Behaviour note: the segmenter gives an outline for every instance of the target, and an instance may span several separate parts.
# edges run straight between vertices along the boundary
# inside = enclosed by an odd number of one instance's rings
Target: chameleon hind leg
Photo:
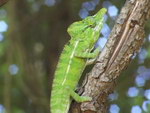
[[[79,96],[77,93],[73,92],[75,91],[70,89],[70,92],[71,96],[75,101],[80,102],[91,101],[93,99],[91,97],[85,96]]]

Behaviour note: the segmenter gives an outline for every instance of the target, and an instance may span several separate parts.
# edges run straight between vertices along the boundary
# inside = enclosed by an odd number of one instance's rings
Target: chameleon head
[[[104,19],[104,16],[107,10],[108,9],[102,8],[101,10],[97,12],[93,17],[92,15],[93,19],[94,17],[95,23],[96,24],[94,30],[99,32],[100,31],[102,27],[104,22],[103,23]]]
[[[103,8],[102,9],[95,14],[95,15],[87,17],[85,20],[88,24],[90,26],[89,29],[90,29],[89,32],[87,28],[87,30],[89,35],[86,36],[92,37],[91,38],[91,42],[92,44],[96,42],[99,38],[100,32],[103,26],[104,22],[104,16],[107,10],[108,9]]]
[[[103,23],[104,19],[104,16],[107,10],[104,8],[102,8],[102,9],[95,14],[96,15],[86,17],[86,18],[81,21],[73,22],[75,23],[71,24],[67,30],[71,37],[72,38],[78,38],[87,40],[88,39],[92,41],[94,43],[98,40],[100,33],[100,31],[102,27],[104,22]]]

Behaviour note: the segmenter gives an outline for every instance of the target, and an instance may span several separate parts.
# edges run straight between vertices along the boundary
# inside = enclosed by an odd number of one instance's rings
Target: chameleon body
[[[74,91],[77,85],[85,66],[91,63],[88,59],[96,59],[96,58],[100,52],[99,48],[98,48],[93,51],[94,46],[98,39],[99,39],[100,31],[103,25],[104,17],[105,12],[106,14],[106,9],[102,8],[99,12],[92,16],[88,16],[88,17],[81,21],[76,22],[70,25],[67,31],[71,37],[71,40],[65,46],[59,60],[56,71],[55,70],[55,75],[52,87],[51,98],[50,103],[51,101],[51,113],[68,113],[69,107],[71,102],[71,98],[77,101],[78,102],[90,101],[93,99],[90,97],[84,96],[80,96],[76,93]],[[92,62],[95,60],[91,60]]]

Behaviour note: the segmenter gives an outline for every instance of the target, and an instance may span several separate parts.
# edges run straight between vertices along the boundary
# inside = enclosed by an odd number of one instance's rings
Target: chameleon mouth
[[[94,16],[94,17],[97,22],[101,22],[99,21],[103,18],[107,11],[107,9],[103,8],[95,15]]]
[[[96,22],[98,22],[96,24],[96,28],[95,26],[94,30],[99,31],[100,31],[102,26],[104,22],[104,16],[107,11],[107,9],[103,8],[97,13],[97,14],[92,17],[94,17]]]

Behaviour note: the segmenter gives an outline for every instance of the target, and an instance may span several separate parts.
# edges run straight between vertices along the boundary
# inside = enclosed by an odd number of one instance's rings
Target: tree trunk
[[[86,76],[88,76],[84,83],[80,89],[79,92],[83,92],[80,94],[84,96],[89,96],[93,98],[94,99],[90,102],[85,102],[80,104],[75,102],[72,103],[70,111],[72,113],[107,113],[107,109],[108,107],[107,102],[107,98],[109,94],[113,92],[115,84],[115,81],[119,76],[123,69],[124,69],[128,66],[130,61],[131,61],[133,55],[138,52],[141,47],[143,43],[144,37],[144,29],[146,20],[150,17],[150,0],[127,0],[119,16],[108,40],[97,61],[91,72]]]

